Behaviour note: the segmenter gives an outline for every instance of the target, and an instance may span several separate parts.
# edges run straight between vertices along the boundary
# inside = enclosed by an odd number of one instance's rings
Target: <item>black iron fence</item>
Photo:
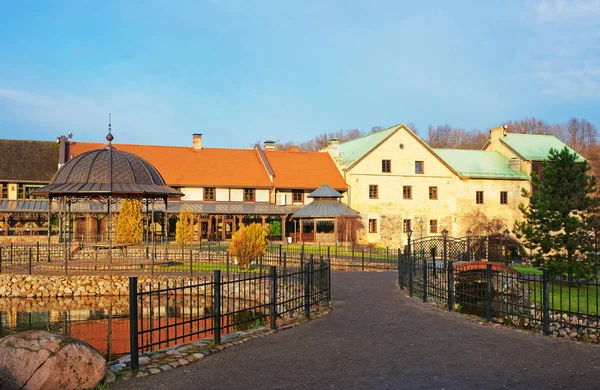
[[[269,273],[252,275],[237,275],[228,278],[216,269],[211,276],[198,278],[193,282],[183,282],[171,285],[167,282],[159,284],[138,285],[137,277],[130,277],[130,344],[132,369],[138,369],[140,353],[152,351],[174,345],[210,337],[215,345],[220,344],[222,336],[254,327],[268,325],[274,329],[281,323],[300,316],[310,317],[311,313],[330,304],[330,268],[329,261],[309,261],[300,268],[284,270],[275,266],[269,266]]]
[[[299,245],[270,245],[265,254],[253,260],[249,266],[239,264],[238,259],[230,254],[228,244],[206,241],[199,244],[156,243],[135,245],[127,244],[85,243],[80,242],[48,244],[43,243],[11,244],[0,245],[0,273],[29,274],[83,274],[96,272],[101,273],[112,272],[116,273],[155,274],[173,273],[186,274],[192,276],[211,272],[218,269],[227,274],[240,272],[267,273],[268,267],[274,265],[283,269],[300,267],[303,263],[313,260],[330,259],[333,270],[396,270],[398,266],[398,257],[401,251],[397,249],[352,245],[342,246]]]
[[[520,245],[514,238],[501,235],[475,236],[471,235],[466,237],[454,237],[434,236],[416,239],[412,241],[412,248],[411,253],[418,259],[430,259],[452,261],[475,261],[484,260],[494,262],[502,262],[509,263],[515,261],[523,261],[519,254],[519,249]]]
[[[399,264],[398,281],[400,287],[408,290],[410,295],[420,297],[423,301],[445,306],[449,310],[478,315],[487,321],[516,326],[526,329],[538,330],[546,334],[584,340],[597,340],[600,336],[600,280],[596,278],[577,280],[560,277],[551,278],[547,269],[542,270],[542,274],[521,274],[501,263],[481,262],[446,262],[426,259],[418,260],[402,258]]]

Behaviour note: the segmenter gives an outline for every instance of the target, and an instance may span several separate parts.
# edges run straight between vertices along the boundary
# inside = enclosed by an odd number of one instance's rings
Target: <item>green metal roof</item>
[[[548,135],[517,134],[513,133],[509,133],[499,139],[504,143],[525,159],[529,160],[538,161],[546,160],[548,158],[550,149],[554,149],[559,151],[568,146],[554,136]],[[581,155],[577,154],[578,158],[577,161],[583,162],[585,159]],[[575,153],[571,148],[568,148],[570,152]]]
[[[401,126],[399,124],[385,129],[381,130],[362,137],[351,140],[340,144],[339,149],[339,157],[341,161],[346,167],[350,166],[360,159]]]
[[[501,179],[516,179],[529,180],[528,175],[522,171],[516,172],[509,168],[509,159],[497,152],[489,151],[454,149],[439,149],[437,148],[432,150],[458,173],[462,177]]]

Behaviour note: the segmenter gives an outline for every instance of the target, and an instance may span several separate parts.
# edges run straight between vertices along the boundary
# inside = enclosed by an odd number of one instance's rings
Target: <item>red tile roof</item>
[[[207,186],[236,188],[269,188],[273,187],[266,168],[256,149],[234,149],[204,148],[196,151],[191,147],[160,146],[124,144],[113,144],[117,149],[133,153],[145,159],[159,170],[168,185],[182,187],[202,187]],[[283,189],[315,189],[326,183],[336,190],[347,191],[347,185],[329,154],[323,152],[275,151],[265,150],[265,155],[274,172],[274,186]],[[70,155],[75,156],[93,150],[105,147],[104,143],[70,142]]]
[[[181,187],[190,186],[238,187],[243,188],[268,188],[272,187],[271,181],[257,152],[252,149],[230,149],[204,148],[195,151],[192,147],[159,146],[124,144],[113,144],[116,149],[136,154],[146,160],[159,170],[168,185]],[[70,154],[75,156],[88,151],[105,147],[106,144],[81,142],[71,142],[70,147]]]
[[[327,184],[336,190],[347,191],[347,186],[344,179],[335,164],[329,153],[323,152],[311,152],[287,151],[265,150],[265,154],[272,167],[275,174],[274,183],[276,188],[286,189],[284,188],[299,189],[303,188],[312,189],[319,188],[322,184]]]

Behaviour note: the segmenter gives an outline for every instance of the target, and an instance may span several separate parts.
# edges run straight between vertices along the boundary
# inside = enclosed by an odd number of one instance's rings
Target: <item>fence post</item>
[[[277,266],[270,266],[270,273],[271,289],[270,293],[271,297],[270,320],[270,329],[276,329],[277,307]],[[280,248],[281,250],[281,245]]]
[[[226,252],[226,270],[227,276],[229,279],[230,269],[230,253],[228,249]]]
[[[448,264],[447,273],[448,271],[447,275],[448,303],[448,311],[453,311],[454,309],[454,272],[453,270],[454,266],[454,262],[449,260]]]
[[[425,257],[423,260],[423,287],[422,298],[424,303],[428,302],[427,301],[427,262]]]
[[[36,242],[36,262],[39,262],[39,242],[40,241]]]
[[[279,248],[279,252],[278,265],[281,265],[282,259],[282,246],[280,243]]]
[[[549,316],[550,318],[549,311],[549,270],[546,268],[543,269],[542,282],[543,283],[542,288],[543,309],[542,316],[542,327],[543,333],[547,335],[550,333],[549,326]]]
[[[408,260],[409,280],[409,296],[412,297],[413,295],[413,264],[411,264],[410,256],[409,258],[408,256]],[[407,257],[407,255],[405,251],[405,260]]]
[[[190,249],[190,277],[193,277],[193,249]]]
[[[2,272],[2,261],[3,253],[3,249],[4,248],[0,247],[0,275]]]
[[[213,291],[214,297],[213,306],[214,318],[213,322],[214,328],[214,344],[217,345],[221,344],[221,287],[221,274],[220,270],[214,270]]]
[[[12,242],[11,241],[10,248],[10,259],[11,263],[12,263],[14,255],[14,247]]]
[[[492,319],[492,296],[493,292],[492,285],[492,264],[487,264],[486,273],[486,283],[487,287],[486,290],[486,321],[491,323]]]
[[[327,290],[328,306],[331,307],[331,261],[330,257],[328,257],[327,262]]]
[[[310,261],[304,268],[304,271],[303,269],[305,275],[304,280],[305,278],[304,289],[304,295],[305,317],[310,320],[311,300],[310,294],[311,288],[310,284],[311,282],[311,277],[310,273],[311,267]]]
[[[136,276],[131,276],[129,279],[129,301],[130,323],[130,346],[131,368],[134,371],[139,369],[138,339],[138,303],[137,298],[138,286],[137,288],[138,280]]]
[[[283,263],[284,275],[287,267],[287,252],[284,252],[283,255]]]
[[[401,258],[401,252],[399,247],[397,251],[398,267],[398,282],[399,288],[402,290],[404,288],[403,277],[403,264]]]
[[[365,268],[364,265],[364,247],[361,252],[361,258],[362,270],[363,272]]]
[[[29,251],[29,275],[32,275],[32,260],[33,258],[32,249],[30,246]]]

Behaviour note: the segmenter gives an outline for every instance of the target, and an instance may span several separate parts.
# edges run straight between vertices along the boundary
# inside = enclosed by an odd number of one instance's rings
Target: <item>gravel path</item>
[[[527,332],[489,327],[474,322],[463,315],[443,311],[402,295],[395,285],[396,273],[334,272],[332,276],[334,311],[326,316],[298,327],[231,348],[185,367],[150,376],[119,383],[110,389],[314,389],[406,389],[525,388],[529,389],[574,388],[598,388],[600,384],[600,346],[557,339]]]

